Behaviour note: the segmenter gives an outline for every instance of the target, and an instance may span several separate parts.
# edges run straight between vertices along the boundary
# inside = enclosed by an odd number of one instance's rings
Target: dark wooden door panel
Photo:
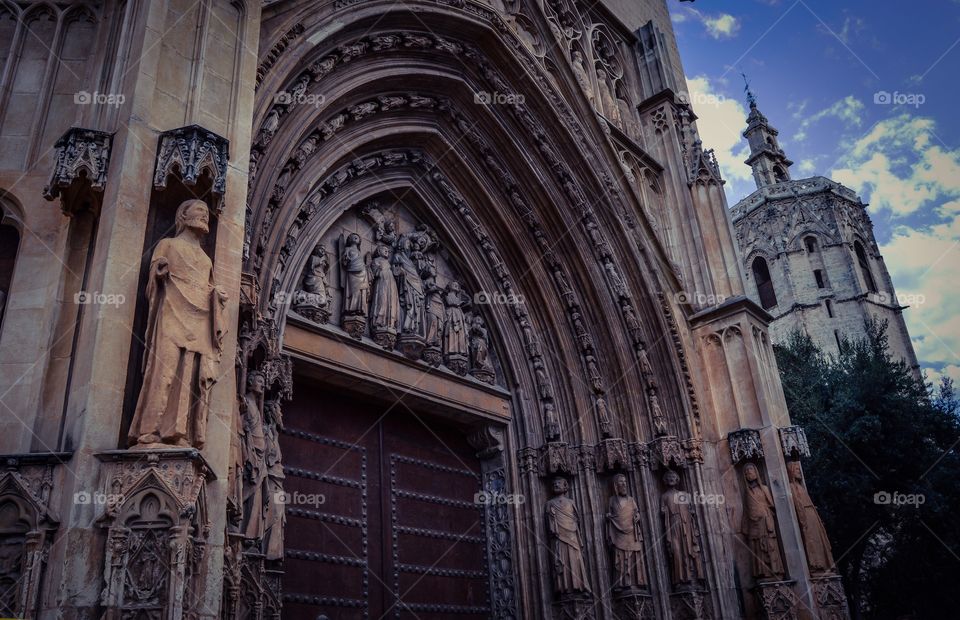
[[[293,403],[285,408],[286,428],[281,438],[286,474],[287,523],[285,533],[284,618],[314,620],[325,614],[329,619],[402,618],[488,618],[489,596],[482,507],[474,501],[480,486],[479,464],[462,431],[400,407],[391,408],[298,383]],[[321,495],[323,502],[310,501]]]

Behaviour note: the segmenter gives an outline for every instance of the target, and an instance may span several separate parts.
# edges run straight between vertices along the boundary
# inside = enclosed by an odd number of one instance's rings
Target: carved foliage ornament
[[[226,174],[229,156],[228,151],[228,140],[196,124],[164,132],[159,137],[154,180],[154,189],[165,190],[168,177],[177,166],[184,183],[191,186],[195,185],[203,172],[208,172],[213,182],[213,192],[221,196],[225,193]]]

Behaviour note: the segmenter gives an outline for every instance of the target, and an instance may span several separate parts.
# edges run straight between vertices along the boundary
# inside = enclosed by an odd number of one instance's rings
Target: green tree
[[[874,322],[867,325],[867,339],[841,342],[839,356],[826,356],[805,333],[794,332],[785,343],[774,347],[792,421],[805,429],[813,455],[804,463],[809,489],[826,524],[854,617],[877,619],[957,617],[956,580],[960,572],[960,464],[957,448],[960,437],[957,401],[949,379],[936,391],[917,379],[903,361],[891,358],[884,323]]]

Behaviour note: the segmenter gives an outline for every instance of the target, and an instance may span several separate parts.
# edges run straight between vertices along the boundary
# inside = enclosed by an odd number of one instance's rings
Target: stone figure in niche
[[[578,50],[574,50],[572,56],[573,61],[572,64],[573,70],[577,81],[586,95],[589,102],[594,106],[594,95],[593,88],[588,75],[582,53]]]
[[[394,277],[391,262],[391,251],[389,246],[378,244],[373,258],[370,265],[370,270],[373,279],[371,307],[369,315],[372,337],[379,345],[388,350],[392,350],[395,346],[398,329],[400,310],[397,285],[397,281]]]
[[[258,140],[258,144],[263,147],[267,146],[279,127],[280,117],[279,109],[277,107],[273,107],[269,112],[261,128]]]
[[[648,391],[648,401],[650,406],[652,422],[654,427],[654,431],[657,436],[663,436],[667,434],[666,420],[659,403],[659,400],[655,388],[651,387]]]
[[[607,525],[607,538],[612,550],[613,556],[614,589],[632,589],[646,587],[646,575],[640,513],[636,501],[628,493],[628,486],[626,476],[618,473],[613,480],[613,494],[610,498],[606,517]]]
[[[445,317],[444,290],[436,283],[436,265],[432,259],[427,261],[422,272],[425,295],[425,347],[422,358],[433,366],[438,366],[442,360],[442,342]]]
[[[459,283],[452,280],[446,287],[444,296],[445,314],[443,333],[443,352],[445,365],[458,374],[465,375],[467,371],[468,352],[467,327],[463,311],[464,300],[462,290]]]
[[[805,486],[801,465],[799,461],[789,461],[787,466],[794,505],[801,531],[809,567],[812,574],[835,573],[835,564],[830,543],[820,516]]]
[[[367,269],[361,250],[361,241],[359,235],[351,233],[345,239],[341,236],[339,244],[340,252],[339,262],[341,275],[340,282],[343,290],[342,323],[343,328],[354,338],[360,339],[364,333],[369,292],[369,285]]]
[[[753,576],[759,580],[780,579],[784,576],[784,572],[777,535],[774,503],[769,488],[762,482],[757,466],[753,463],[747,463],[742,470],[746,487],[745,492],[742,533],[747,540],[751,554],[751,567]]]
[[[212,262],[200,244],[209,229],[209,211],[204,201],[193,199],[184,202],[177,208],[175,237],[160,240],[151,257],[146,288],[148,314],[145,341],[143,382],[128,438],[131,447],[146,448],[160,446],[203,447],[205,439],[210,391],[216,379],[225,328],[223,312],[227,299],[225,291],[214,283]]]
[[[599,91],[603,112],[609,120],[619,127],[622,126],[618,109],[607,74],[606,70],[598,69],[597,74]]]
[[[553,566],[553,589],[556,594],[565,595],[590,592],[583,556],[583,547],[579,529],[579,515],[574,502],[566,496],[569,489],[567,480],[561,477],[555,477],[552,482],[552,498],[545,504],[545,516],[547,533],[551,543],[551,562]]]
[[[283,558],[283,533],[285,522],[285,505],[283,487],[284,474],[279,443],[279,430],[283,428],[282,413],[279,401],[270,401],[265,404],[264,410],[265,414],[266,473],[263,553],[267,560],[279,560]]]
[[[664,474],[663,481],[666,489],[661,498],[661,513],[663,517],[671,579],[675,587],[693,584],[703,578],[700,547],[698,540],[695,517],[689,495],[677,488],[680,480],[679,476],[675,471],[669,470]]]
[[[488,333],[482,317],[476,314],[472,320],[469,333],[470,337],[469,343],[471,368],[470,373],[481,381],[492,384],[495,378],[494,368],[489,356],[489,348]]]
[[[295,309],[300,314],[313,321],[323,324],[328,323],[330,316],[330,299],[327,280],[330,267],[330,262],[328,252],[323,244],[317,244],[308,259],[303,278],[302,289],[297,295]]]
[[[263,404],[265,385],[265,377],[260,371],[251,371],[247,376],[247,390],[242,402],[240,411],[242,422],[241,426],[243,466],[243,503],[244,521],[243,532],[246,537],[255,539],[262,537],[265,505],[263,492],[267,475],[266,454],[266,441],[264,432]]]
[[[424,346],[424,315],[425,293],[418,263],[421,256],[418,240],[412,235],[403,234],[398,238],[393,259],[393,272],[395,276],[402,310],[401,333],[401,347],[406,355],[414,359],[419,358]]]

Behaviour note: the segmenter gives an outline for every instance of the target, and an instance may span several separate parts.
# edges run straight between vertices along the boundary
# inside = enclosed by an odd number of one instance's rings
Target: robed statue
[[[628,493],[627,478],[622,474],[617,474],[613,480],[613,488],[614,492],[609,501],[606,518],[607,526],[607,539],[612,549],[614,580],[613,588],[618,589],[633,589],[647,586],[640,512],[636,502]]]
[[[424,336],[424,311],[425,295],[423,282],[420,275],[420,270],[416,260],[417,247],[415,245],[416,240],[411,235],[403,235],[398,239],[393,258],[394,267],[393,272],[396,278],[397,289],[401,306],[403,310],[403,316],[401,324],[403,333]]]
[[[265,506],[264,490],[267,473],[263,410],[264,404],[265,376],[259,371],[251,371],[247,376],[247,390],[240,405],[243,466],[243,478],[244,536],[255,539],[262,537]]]
[[[148,313],[143,363],[144,373],[141,390],[128,436],[130,446],[139,448],[169,446],[201,448],[204,444],[211,387],[216,381],[225,330],[223,312],[228,295],[214,283],[212,262],[200,244],[209,231],[209,211],[204,201],[193,199],[183,202],[176,211],[174,237],[160,240],[152,254],[146,286]]]
[[[747,540],[751,554],[752,575],[758,579],[778,579],[783,577],[784,571],[778,541],[774,503],[769,488],[762,482],[756,465],[748,462],[743,468],[746,487],[742,533]]]
[[[348,316],[366,316],[369,292],[369,285],[367,269],[361,250],[361,240],[359,234],[351,233],[346,238],[341,245],[339,261],[342,270],[343,304],[343,315]]]
[[[373,280],[371,306],[369,316],[372,331],[375,338],[388,348],[393,348],[398,330],[400,311],[397,283],[392,272],[390,247],[382,244],[376,247],[370,266],[370,270]]]
[[[830,544],[825,528],[816,508],[805,486],[800,461],[789,461],[787,466],[793,500],[811,574],[821,574],[835,572],[835,564]]]
[[[691,584],[703,578],[700,547],[698,541],[695,518],[692,508],[690,495],[677,488],[680,480],[679,476],[674,470],[667,470],[663,478],[666,489],[661,498],[661,512],[663,517],[672,584],[676,586]]]
[[[579,516],[574,502],[567,497],[568,485],[566,479],[557,476],[552,483],[553,497],[545,504],[545,517],[548,536],[551,542],[551,557],[553,568],[553,582],[554,592],[559,595],[589,592],[589,588],[583,556],[583,547],[579,529]]]

